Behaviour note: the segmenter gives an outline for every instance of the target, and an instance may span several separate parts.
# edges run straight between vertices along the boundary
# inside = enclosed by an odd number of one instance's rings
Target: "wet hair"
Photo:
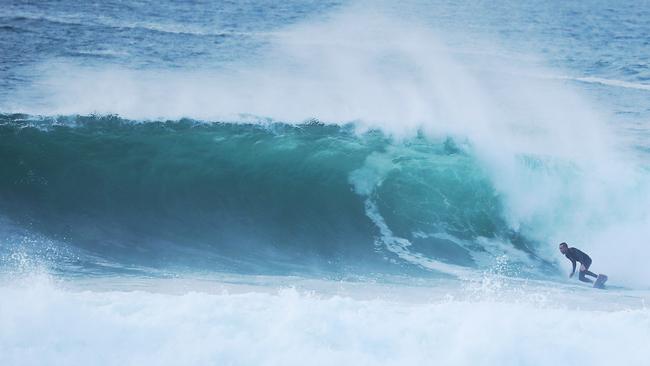
[[[569,245],[565,242],[563,242],[559,244],[560,248],[562,246],[567,246]]]

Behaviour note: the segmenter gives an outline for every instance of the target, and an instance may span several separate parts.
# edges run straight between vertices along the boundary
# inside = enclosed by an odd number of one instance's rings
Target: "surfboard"
[[[593,285],[594,288],[604,289],[604,285],[607,280],[608,280],[608,276],[607,276],[603,274],[599,274],[596,280]]]

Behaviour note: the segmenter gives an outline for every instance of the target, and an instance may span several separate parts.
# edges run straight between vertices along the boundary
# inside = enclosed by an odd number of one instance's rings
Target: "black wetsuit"
[[[571,261],[573,266],[572,273],[575,273],[576,266],[576,262],[580,262],[585,268],[585,270],[579,270],[579,277],[580,281],[592,283],[592,281],[584,276],[588,275],[596,278],[598,276],[592,272],[588,270],[592,262],[591,258],[585,253],[574,247],[570,247],[564,255]]]

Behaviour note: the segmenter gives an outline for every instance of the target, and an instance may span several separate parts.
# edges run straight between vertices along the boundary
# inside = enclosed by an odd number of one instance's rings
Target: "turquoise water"
[[[13,115],[4,117],[2,151],[4,170],[1,183],[8,220],[47,237],[69,250],[50,264],[59,271],[86,269],[93,274],[102,269],[97,257],[115,264],[103,268],[109,273],[116,269],[203,271],[229,271],[260,274],[325,272],[329,275],[420,271],[416,263],[392,263],[382,247],[386,241],[363,202],[370,198],[394,234],[411,240],[411,248],[440,261],[470,267],[492,265],[491,257],[503,254],[482,246],[479,238],[492,238],[507,241],[522,258],[513,258],[512,266],[536,263],[540,272],[553,271],[550,263],[538,257],[534,248],[540,244],[511,229],[502,217],[503,208],[497,193],[475,159],[449,138],[439,141],[417,137],[397,143],[380,132],[356,133],[351,126],[340,127],[317,124],[290,125],[280,124],[258,125],[181,121],[137,123],[113,117],[71,118],[65,121],[36,120]],[[21,241],[7,245],[35,251],[41,244],[26,246]],[[374,185],[377,178],[382,184],[362,192],[354,189]]]

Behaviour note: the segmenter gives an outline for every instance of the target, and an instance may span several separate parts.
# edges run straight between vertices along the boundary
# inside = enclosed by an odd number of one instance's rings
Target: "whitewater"
[[[647,239],[650,235],[650,66],[647,62],[650,6],[643,2],[417,2],[221,2],[141,1],[92,3],[7,1],[0,15],[0,141],[0,365],[309,365],[542,365],[575,363],[645,365],[650,357],[650,271]],[[563,240],[583,250],[593,258],[592,271],[610,275],[606,290],[598,290],[568,277],[571,264],[557,249]]]

